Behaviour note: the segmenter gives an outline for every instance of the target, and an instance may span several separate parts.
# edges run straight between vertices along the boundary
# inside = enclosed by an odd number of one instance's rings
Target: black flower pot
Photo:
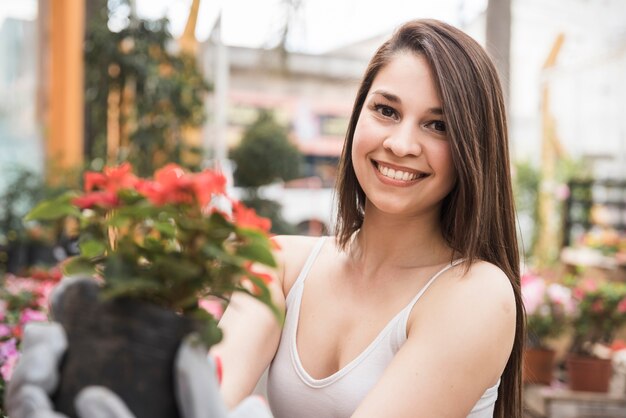
[[[54,319],[62,324],[68,336],[68,348],[61,364],[61,378],[54,400],[57,410],[75,418],[74,400],[80,390],[91,385],[104,386],[114,391],[122,399],[137,418],[170,418],[179,417],[174,391],[173,365],[177,350],[184,336],[196,329],[195,321],[157,306],[130,299],[103,301],[98,298],[99,288],[93,281],[84,280],[71,284],[55,304],[53,311]]]

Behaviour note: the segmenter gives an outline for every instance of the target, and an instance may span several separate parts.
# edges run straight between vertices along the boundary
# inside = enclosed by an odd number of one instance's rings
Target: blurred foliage
[[[276,122],[272,114],[267,111],[261,111],[256,121],[247,128],[239,145],[231,151],[230,156],[236,165],[234,176],[235,182],[238,186],[246,188],[255,188],[272,183],[278,180],[288,181],[299,177],[302,157],[296,146],[289,141],[286,129]]]
[[[281,214],[281,204],[275,201],[261,198],[256,195],[243,199],[243,203],[247,206],[255,210],[259,215],[270,219],[272,223],[271,231],[275,234],[284,235],[294,235],[298,234],[298,230],[296,226],[286,221]]]
[[[532,231],[526,247],[528,254],[533,254],[538,237],[539,226],[538,199],[542,180],[540,169],[529,159],[515,162],[514,190],[516,208],[518,212],[527,214],[533,221]],[[592,176],[591,167],[584,159],[561,158],[557,163],[555,175],[554,194],[554,198],[557,202],[556,210],[560,224],[563,225],[563,218],[564,212],[563,203],[570,191],[566,188],[569,181],[575,180],[579,181],[590,180]],[[591,198],[591,188],[583,192],[587,198]],[[580,194],[580,188],[575,192]]]
[[[48,248],[57,240],[63,225],[56,225],[44,227],[36,223],[25,224],[22,219],[34,205],[42,199],[57,196],[67,190],[65,186],[53,187],[45,182],[42,175],[26,167],[16,166],[4,172],[6,185],[0,197],[0,201],[4,203],[0,207],[0,273],[8,271],[14,272],[32,265],[52,261]]]
[[[289,141],[286,128],[277,123],[272,114],[267,111],[261,111],[256,121],[247,128],[239,145],[230,152],[230,157],[235,163],[234,179],[237,186],[244,188],[246,196],[243,200],[244,204],[255,209],[261,215],[272,220],[272,232],[279,234],[297,234],[297,228],[283,219],[281,215],[281,205],[275,201],[264,199],[258,196],[258,188],[272,183],[278,180],[288,181],[299,177],[303,159],[299,149]]]
[[[527,214],[533,220],[531,236],[529,238],[529,243],[525,250],[531,251],[534,247],[537,239],[538,229],[538,197],[540,181],[540,171],[529,161],[520,161],[515,164],[514,191],[514,195],[516,206],[518,212]]]
[[[86,121],[88,141],[86,145],[87,159],[99,162],[91,167],[100,168],[105,161],[110,164],[124,160],[131,161],[139,175],[147,175],[169,162],[175,162],[193,170],[199,169],[201,149],[188,146],[185,141],[185,128],[201,127],[205,119],[204,97],[211,89],[199,70],[194,56],[173,53],[174,40],[168,29],[168,19],[144,20],[128,14],[126,27],[118,32],[111,31],[108,26],[109,17],[115,15],[117,20],[125,10],[131,11],[125,0],[109,0],[108,7],[101,7],[87,24],[85,44]],[[119,94],[119,116],[120,144],[117,161],[107,161],[107,134],[108,130],[107,119],[111,101]]]

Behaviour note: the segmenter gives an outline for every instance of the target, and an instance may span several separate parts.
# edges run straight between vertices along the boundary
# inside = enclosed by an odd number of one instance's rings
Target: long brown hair
[[[412,52],[424,56],[433,72],[446,120],[446,127],[458,180],[453,189],[443,200],[440,217],[444,239],[457,255],[465,258],[467,269],[476,260],[483,260],[494,264],[504,271],[513,286],[517,310],[516,331],[513,348],[502,376],[494,417],[520,418],[522,413],[521,363],[525,329],[525,315],[521,297],[519,259],[511,181],[506,116],[502,90],[495,67],[483,48],[469,36],[454,27],[436,20],[416,20],[404,24],[377,51],[369,63],[357,94],[347,132],[340,163],[337,185],[338,207],[336,234],[342,248],[346,248],[352,236],[362,226],[365,203],[365,195],[357,180],[351,158],[351,151],[354,133],[366,97],[377,74],[399,52]]]

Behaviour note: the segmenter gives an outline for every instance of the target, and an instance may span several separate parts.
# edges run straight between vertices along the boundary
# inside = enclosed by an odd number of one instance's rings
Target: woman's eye
[[[446,126],[445,122],[441,121],[433,121],[428,124],[428,125],[438,132],[446,132]]]
[[[389,118],[396,118],[397,116],[397,112],[391,107],[384,105],[377,104],[374,107],[377,112],[383,116]]]

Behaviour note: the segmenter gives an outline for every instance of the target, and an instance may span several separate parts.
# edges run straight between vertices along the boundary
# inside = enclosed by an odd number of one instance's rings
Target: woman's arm
[[[211,353],[217,355],[222,362],[223,378],[222,376],[221,392],[228,407],[232,408],[252,393],[261,376],[272,360],[277,350],[282,330],[274,315],[266,306],[244,293],[235,293],[219,324],[224,334],[224,339],[212,349]],[[277,236],[272,239],[277,245],[274,255],[278,266],[277,270],[271,270],[255,265],[255,270],[270,274],[274,279],[269,285],[274,304],[284,312],[286,295],[294,282],[318,238],[295,236]]]
[[[466,417],[485,391],[496,383],[506,364],[513,344],[516,311],[513,293],[509,280],[501,270],[490,264],[482,262],[474,265],[466,275],[461,277],[462,266],[455,269],[458,275],[454,277],[454,272],[447,273],[429,290],[415,307],[406,342],[398,352],[380,380],[366,397],[354,414],[352,418],[455,417]]]
[[[223,372],[221,386],[222,395],[228,408],[232,408],[252,393],[257,383],[274,356],[277,349],[281,333],[281,325],[268,307],[261,302],[242,292],[235,292],[219,323],[223,333],[223,340],[211,349],[211,354],[217,356],[221,360]],[[282,251],[276,250],[274,255],[278,265],[278,269],[274,270],[260,266],[254,266],[255,271],[271,274],[273,280],[268,285],[273,301],[277,308],[284,312],[285,308],[285,299],[282,287],[284,264],[282,260]]]

